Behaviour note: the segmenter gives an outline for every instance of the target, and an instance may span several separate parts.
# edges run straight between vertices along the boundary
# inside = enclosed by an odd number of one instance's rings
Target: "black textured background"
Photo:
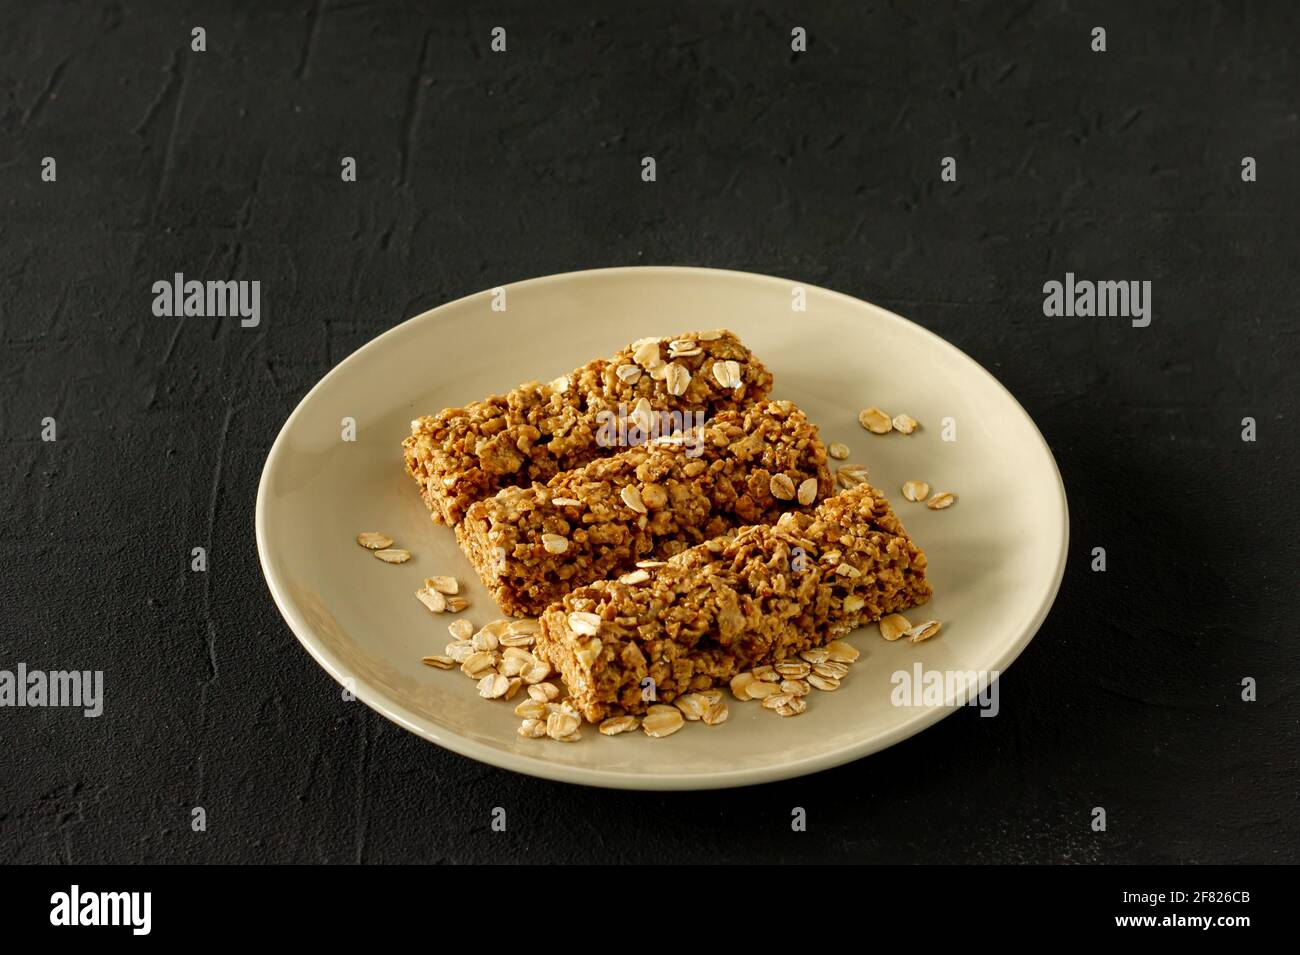
[[[23,862],[194,861],[1300,861],[1295,473],[1299,11],[1294,3],[693,3],[394,5],[371,3],[108,3],[0,2],[0,420],[3,424],[0,667],[105,669],[106,713],[0,708],[0,859]],[[409,315],[484,287],[563,270],[638,263],[706,265],[774,273],[864,297],[935,330],[991,369],[1027,407],[1057,454],[1071,502],[1071,559],[1056,610],[1003,683],[999,719],[963,711],[893,749],[816,777],[721,794],[627,794],[542,782],[475,764],[419,740],[341,695],[284,627],[259,574],[251,513],[263,458],[284,419],[316,379],[355,348]],[[173,274],[262,281],[263,323],[153,317],[150,285]],[[1153,281],[1153,323],[1042,317],[1042,284],[1070,270],[1082,277]],[[190,573],[189,549],[209,546],[211,571]],[[339,157],[356,156],[360,181],[340,182]],[[508,28],[508,54],[487,49],[494,25]],[[790,54],[793,25],[808,28],[809,52]],[[959,184],[939,181],[944,155],[958,158]],[[657,157],[659,182],[640,181],[641,156]],[[190,807],[207,808],[208,832],[190,832]],[[1108,549],[1108,573],[1088,570],[1093,546]],[[509,832],[489,831],[495,805],[508,807]],[[1258,679],[1259,702],[1240,702],[1242,677]],[[790,832],[791,807],[807,808],[809,831]],[[1109,831],[1091,832],[1090,809],[1107,807]],[[1258,159],[1258,182],[1240,181],[1241,157]],[[208,52],[189,51],[194,25],[208,30]],[[58,442],[39,441],[45,415],[58,419]],[[58,159],[57,183],[39,181],[45,155]],[[1108,29],[1108,52],[1089,50],[1095,25]],[[1258,419],[1258,442],[1240,440],[1242,417]]]

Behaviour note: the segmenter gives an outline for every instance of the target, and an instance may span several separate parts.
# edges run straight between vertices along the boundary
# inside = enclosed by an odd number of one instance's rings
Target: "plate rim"
[[[409,318],[377,334],[327,371],[300,399],[280,429],[267,454],[260,477],[255,507],[255,535],[262,576],[283,619],[308,654],[339,684],[352,679],[356,699],[390,721],[436,745],[488,765],[552,781],[614,789],[645,791],[721,789],[763,784],[808,775],[852,762],[897,744],[929,728],[958,709],[947,705],[928,708],[918,720],[836,750],[769,766],[700,773],[669,773],[650,776],[554,763],[544,758],[510,753],[408,717],[404,707],[387,698],[386,692],[347,668],[322,645],[270,569],[267,521],[270,476],[285,447],[292,425],[318,392],[365,352],[412,323],[430,321],[434,315],[495,289],[546,284],[586,276],[630,274],[725,276],[751,281],[791,284],[834,297],[856,308],[867,306],[891,321],[907,324],[982,373],[1025,419],[1053,470],[1060,507],[1060,545],[1051,583],[1025,630],[989,669],[997,672],[1000,679],[1038,633],[1051,610],[1060,591],[1069,552],[1069,505],[1058,463],[1035,421],[1001,381],[970,355],[926,327],[864,299],[799,280],[748,271],[677,265],[636,265],[574,270],[503,283],[444,302]]]

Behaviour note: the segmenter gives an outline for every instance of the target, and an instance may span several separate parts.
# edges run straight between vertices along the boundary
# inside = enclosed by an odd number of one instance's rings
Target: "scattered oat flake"
[[[451,636],[458,640],[467,640],[471,638],[473,634],[473,624],[468,620],[463,618],[455,621],[448,626],[448,630]]]
[[[598,731],[604,736],[613,736],[636,729],[640,723],[639,719],[632,715],[624,715],[608,718],[599,724]]]
[[[685,719],[692,721],[700,720],[711,704],[710,700],[701,694],[697,693],[688,693],[677,697],[673,700],[673,704],[680,710]]]
[[[797,499],[800,505],[810,505],[815,501],[818,489],[818,482],[816,478],[810,477],[799,484],[797,491]]]
[[[805,679],[788,679],[783,681],[779,684],[781,692],[795,696],[802,696],[807,695],[810,691],[810,685]],[[816,675],[810,674],[809,679]]]
[[[809,675],[808,683],[820,690],[829,692],[838,689],[840,685],[839,679],[827,677],[817,673]]]
[[[538,719],[544,717],[546,713],[545,704],[541,701],[533,698],[529,698],[516,705],[514,712],[518,717],[529,719]]]
[[[917,480],[910,480],[903,483],[901,490],[903,495],[908,501],[917,502],[924,501],[929,494],[930,490],[929,484],[923,481]]]
[[[893,417],[891,422],[894,429],[906,435],[912,434],[920,424],[915,419],[906,414],[898,414]]]
[[[737,700],[744,701],[751,699],[748,692],[749,688],[757,680],[751,672],[742,672],[733,677],[730,681],[730,689]]]
[[[438,655],[430,655],[422,658],[422,662],[426,665],[440,669],[447,670],[451,669],[455,666],[455,662],[451,657]]]
[[[651,706],[641,725],[644,732],[652,738],[660,738],[668,736],[682,728],[685,722],[685,718],[679,709],[673,706],[659,704]]]
[[[807,676],[811,668],[809,663],[803,661],[789,660],[784,660],[776,664],[774,668],[779,675],[788,679],[800,679]]]
[[[866,482],[869,477],[869,472],[863,465],[846,465],[837,469],[836,476],[842,488],[850,489]]]
[[[408,561],[411,557],[410,552],[404,549],[396,548],[384,549],[373,550],[372,552],[375,557],[387,563],[399,564]]]
[[[906,634],[912,643],[919,643],[929,639],[935,635],[940,631],[942,625],[940,621],[936,620],[931,620],[917,625],[909,629]]]
[[[559,696],[560,691],[554,684],[547,682],[541,682],[529,686],[527,692],[532,699],[545,703],[555,701]]]
[[[546,735],[554,739],[563,739],[577,733],[581,724],[581,720],[577,715],[560,710],[551,712],[547,717],[546,726]]]
[[[814,670],[816,674],[826,678],[840,680],[845,678],[848,674],[849,668],[847,664],[841,662],[828,660],[827,662],[815,665]]]
[[[546,735],[546,722],[540,719],[534,718],[530,718],[523,721],[517,732],[521,736],[528,738],[540,738]]]
[[[439,592],[425,588],[416,591],[415,594],[422,604],[433,613],[442,613],[446,611],[447,607],[446,598]]]
[[[790,500],[795,498],[796,488],[790,477],[783,473],[777,473],[772,476],[769,482],[769,489],[773,497],[779,500]]]
[[[764,699],[780,693],[780,688],[777,683],[757,680],[747,686],[746,691],[749,699],[763,700]]]
[[[884,434],[889,432],[893,427],[892,421],[889,415],[877,408],[871,407],[860,411],[858,418],[860,425],[865,429],[875,434]]]
[[[532,659],[526,662],[520,674],[524,683],[531,685],[539,684],[550,676],[551,670],[549,663],[537,657],[532,657]]]
[[[424,582],[425,587],[433,590],[445,595],[456,595],[459,591],[459,584],[455,577],[448,576],[427,577]]]
[[[468,600],[463,597],[457,596],[447,597],[447,608],[449,612],[458,613],[463,611],[468,608],[469,604]]]
[[[807,710],[807,701],[801,697],[791,697],[788,701],[777,707],[775,707],[775,711],[782,717],[791,717],[799,715],[803,713]]]
[[[817,647],[803,651],[799,654],[802,659],[813,665],[825,662],[829,657],[829,650],[824,647]]]
[[[926,502],[927,508],[934,510],[945,509],[953,504],[955,500],[955,496],[950,492],[938,492]]]
[[[356,539],[358,544],[367,549],[374,550],[388,548],[393,544],[393,539],[380,532],[371,531],[359,533]]]
[[[464,660],[461,666],[461,671],[467,676],[476,679],[484,675],[495,667],[496,661],[494,654],[487,652],[474,652]]]
[[[837,640],[827,644],[826,649],[830,660],[836,662],[851,663],[856,661],[860,655],[860,651],[846,642]]]
[[[832,442],[828,448],[828,452],[831,458],[838,460],[848,459],[850,452],[849,446],[841,442]]]
[[[911,629],[911,625],[907,618],[900,614],[891,614],[882,618],[879,622],[880,635],[886,640],[892,642],[897,640]]]
[[[720,700],[710,705],[701,718],[706,725],[717,725],[726,721],[729,715],[729,711],[726,703]]]
[[[485,699],[495,699],[504,696],[509,686],[509,680],[501,674],[491,673],[482,677],[477,684],[478,694]]]

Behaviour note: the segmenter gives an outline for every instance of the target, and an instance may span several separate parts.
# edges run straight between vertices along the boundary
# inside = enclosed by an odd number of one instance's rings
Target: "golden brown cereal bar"
[[[742,408],[767,396],[773,378],[764,366],[728,331],[689,332],[677,337],[642,339],[608,359],[597,359],[551,383],[526,382],[510,392],[412,421],[412,433],[403,443],[406,468],[418,484],[435,522],[456,525],[470,505],[507,487],[548,481],[556,474],[618,452],[620,447],[602,445],[602,418],[631,411],[641,403],[657,412],[702,414],[707,418],[720,411]]]
[[[834,491],[825,449],[813,424],[789,401],[766,401],[740,411],[722,411],[701,428],[690,429],[556,475],[546,485],[505,489],[472,505],[456,531],[462,547],[493,596],[507,613],[536,615],[575,586],[608,577],[630,574],[632,579],[649,574],[636,568],[637,561],[666,559],[690,547],[740,526],[775,522],[783,512],[818,502]]]
[[[925,577],[926,557],[906,533],[882,494],[866,483],[825,500],[813,513],[789,512],[776,524],[747,527],[682,552],[635,585],[608,579],[577,588],[542,614],[537,649],[561,674],[573,702],[588,720],[597,721],[615,713],[645,713],[642,680],[652,679],[657,702],[669,702],[682,693],[710,688],[758,665],[771,664],[827,642],[866,623],[926,602],[933,592]]]

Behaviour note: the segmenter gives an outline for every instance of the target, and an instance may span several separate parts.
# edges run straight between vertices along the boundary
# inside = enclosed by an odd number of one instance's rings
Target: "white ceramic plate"
[[[1065,492],[1051,453],[1028,415],[998,382],[963,353],[919,326],[860,300],[806,285],[806,311],[792,310],[794,282],[767,276],[694,268],[618,268],[550,276],[507,286],[506,312],[491,310],[491,291],[456,300],[401,324],[352,354],[312,389],[289,418],[268,456],[257,497],[256,530],[262,566],[274,599],[298,639],[329,673],[380,714],[431,741],[476,760],[536,776],[598,786],[640,789],[694,789],[745,785],[811,773],[858,758],[903,740],[953,711],[945,706],[902,707],[891,704],[891,674],[920,663],[925,670],[1004,671],[1034,635],[1051,606],[1064,570],[1068,528]],[[413,596],[425,575],[452,574],[461,580],[475,627],[501,616],[446,527],[433,526],[402,463],[400,448],[412,418],[507,390],[525,379],[548,380],[640,337],[730,327],[775,374],[774,396],[793,400],[819,425],[824,442],[845,442],[926,552],[936,597],[910,618],[943,620],[942,634],[919,645],[883,642],[874,624],[849,638],[863,654],[837,693],[814,692],[807,713],[794,719],[732,700],[729,722],[715,727],[692,723],[670,738],[655,740],[638,733],[606,739],[589,726],[578,744],[520,738],[512,704],[483,701],[464,675],[422,666],[422,655],[444,652],[451,615],[432,616]],[[859,409],[873,405],[911,415],[923,424],[914,435],[871,435],[856,423]],[[362,530],[382,530],[415,555],[406,565],[385,565],[354,543]],[[958,494],[955,506],[939,512],[903,500],[899,485],[913,477]],[[356,421],[356,441],[340,440],[345,416]],[[954,420],[956,441],[941,440],[944,418]]]

